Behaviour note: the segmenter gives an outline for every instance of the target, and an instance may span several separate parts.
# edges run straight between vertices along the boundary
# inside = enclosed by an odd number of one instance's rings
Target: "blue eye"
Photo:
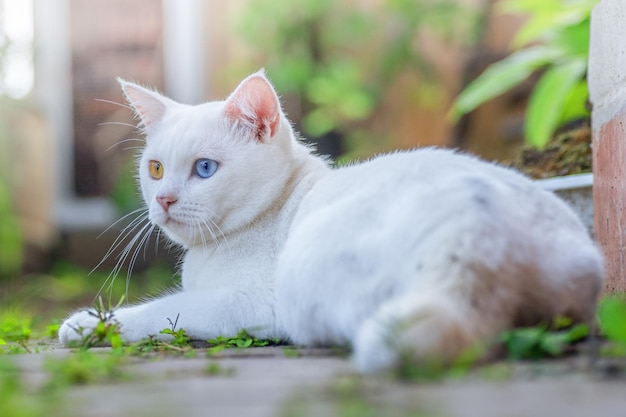
[[[208,178],[215,174],[217,170],[218,166],[218,162],[213,160],[204,158],[205,159],[200,159],[195,162],[195,171],[197,175],[201,178]]]

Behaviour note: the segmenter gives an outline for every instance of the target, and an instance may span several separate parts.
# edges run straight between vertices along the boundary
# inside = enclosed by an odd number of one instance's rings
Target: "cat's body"
[[[515,172],[446,150],[426,149],[383,156],[362,164],[334,170],[297,141],[272,88],[260,72],[245,79],[228,100],[195,107],[184,106],[135,85],[122,82],[125,93],[141,119],[148,138],[139,166],[142,189],[152,221],[187,250],[182,269],[182,291],[146,303],[114,311],[127,342],[158,334],[174,317],[193,339],[233,335],[243,328],[260,337],[286,337],[301,344],[348,344],[353,347],[357,366],[369,372],[395,365],[399,356],[409,354],[420,360],[437,357],[449,362],[476,342],[486,341],[513,325],[547,322],[559,314],[583,321],[591,320],[603,273],[602,258],[577,217],[562,202]],[[84,310],[70,317],[59,330],[62,343],[81,338],[76,329],[93,327],[96,319]]]

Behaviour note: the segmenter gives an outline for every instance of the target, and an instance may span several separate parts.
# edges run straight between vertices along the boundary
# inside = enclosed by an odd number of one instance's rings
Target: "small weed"
[[[44,336],[49,338],[50,339],[54,339],[58,338],[58,334],[60,327],[60,323],[58,320],[54,320],[53,322],[47,325],[46,326],[44,332]]]
[[[32,329],[32,320],[20,318],[14,315],[9,315],[0,319],[0,353],[7,353],[11,354],[22,353],[30,353],[31,351],[28,346],[33,332]]]
[[[234,337],[230,337],[218,336],[217,338],[206,341],[210,346],[207,352],[208,357],[209,356],[216,354],[227,348],[246,348],[253,347],[276,346],[283,344],[281,340],[276,338],[270,339],[258,339],[250,335],[246,330],[242,330]]]
[[[88,332],[84,327],[73,329],[82,337],[80,342],[72,344],[69,346],[87,350],[94,347],[103,346],[110,346],[114,349],[120,349],[123,344],[120,331],[119,326],[114,317],[114,310],[122,304],[123,298],[120,301],[114,308],[105,308],[102,297],[99,297],[99,305],[94,309],[87,312],[98,320],[96,326]]]
[[[160,331],[160,334],[169,335],[173,337],[173,341],[170,343],[174,346],[182,348],[189,346],[189,342],[190,340],[183,328],[176,330],[177,322],[178,324],[179,315],[178,315],[173,323],[168,317],[168,321],[170,324],[171,328],[166,328]]]
[[[606,337],[609,343],[602,347],[601,354],[604,356],[617,357],[626,356],[626,302],[623,297],[608,297],[601,301],[598,310],[598,320],[601,333]]]
[[[183,328],[177,329],[179,314],[174,321],[168,318],[170,324],[170,328],[165,328],[158,333],[171,336],[172,340],[168,342],[161,340],[154,336],[150,336],[137,343],[128,346],[125,351],[127,354],[139,356],[151,353],[166,354],[170,353],[181,354],[188,357],[195,357],[195,352],[190,343],[190,339]]]
[[[510,330],[503,333],[500,338],[506,349],[508,358],[513,360],[526,359],[540,359],[548,357],[557,357],[562,355],[568,351],[574,343],[581,341],[589,336],[590,330],[588,324],[577,324],[573,325],[570,319],[563,317],[557,317],[552,326],[540,325],[533,327],[522,328]]]
[[[123,371],[124,356],[114,351],[106,353],[97,353],[86,350],[78,350],[64,358],[47,358],[45,366],[50,375],[48,387],[59,387],[75,385],[80,385],[122,380],[126,377]]]
[[[283,355],[284,353],[285,357],[292,358],[296,358],[300,356],[300,354],[297,348],[289,346],[285,346],[287,347],[283,347]]]
[[[15,417],[41,417],[55,415],[62,415],[65,413],[60,413],[60,403],[57,390],[29,390],[23,382],[19,371],[16,366],[5,358],[0,358],[0,416]]]
[[[219,363],[215,362],[210,362],[205,369],[205,373],[212,376],[231,376],[235,373],[233,368],[226,368],[222,367]]]

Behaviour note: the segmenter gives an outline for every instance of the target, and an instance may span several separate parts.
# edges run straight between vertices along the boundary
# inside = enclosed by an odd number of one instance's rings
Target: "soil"
[[[513,160],[502,162],[506,165],[513,167],[535,179],[539,179],[567,175],[592,172],[591,129],[588,122],[582,125],[556,134],[553,140],[540,150],[536,148],[527,146],[523,147]]]

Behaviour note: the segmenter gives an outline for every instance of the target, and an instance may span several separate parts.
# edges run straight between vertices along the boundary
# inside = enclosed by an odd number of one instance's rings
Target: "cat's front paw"
[[[67,346],[81,342],[92,333],[97,326],[100,320],[96,311],[92,309],[84,309],[75,313],[66,320],[59,328],[59,340],[62,345]]]

